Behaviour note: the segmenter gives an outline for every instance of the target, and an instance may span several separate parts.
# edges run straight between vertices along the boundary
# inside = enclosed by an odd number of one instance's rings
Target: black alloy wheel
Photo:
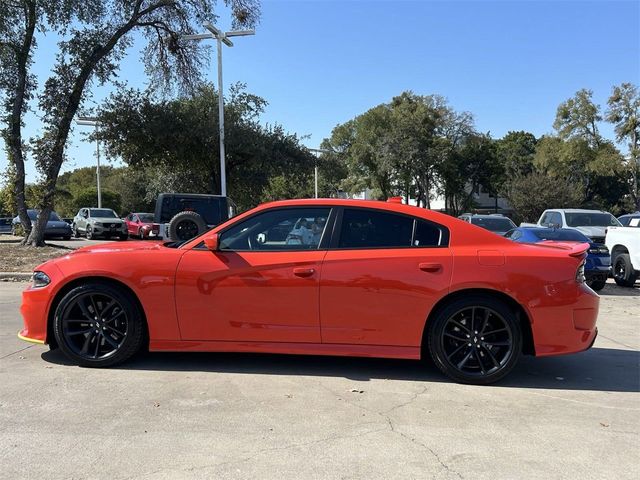
[[[522,336],[519,321],[511,309],[498,300],[477,298],[470,298],[457,301],[445,308],[436,316],[430,329],[429,346],[433,360],[444,373],[455,380],[463,383],[486,384],[494,382],[505,376],[515,365],[522,349]]]
[[[179,240],[188,240],[198,235],[199,228],[197,224],[193,221],[189,219],[185,219],[178,223],[176,227],[176,235]]]
[[[634,270],[628,253],[622,253],[617,255],[616,255],[613,261],[613,277],[617,285],[627,287],[633,287],[637,278],[637,274]]]
[[[142,320],[139,310],[127,293],[115,287],[98,282],[78,287],[70,291],[61,301],[56,309],[54,331],[57,343],[68,357],[82,366],[111,366],[126,360],[140,349],[142,342]]]

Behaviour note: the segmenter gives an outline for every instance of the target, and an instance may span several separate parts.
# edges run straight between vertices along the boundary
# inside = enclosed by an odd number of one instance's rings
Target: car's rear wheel
[[[472,296],[454,301],[439,311],[431,321],[428,333],[428,344],[431,357],[438,368],[449,377],[461,383],[478,384],[488,384],[498,381],[510,372],[517,362],[522,350],[522,333],[519,321],[515,313],[504,303],[496,299]]]
[[[102,283],[90,283],[75,288],[66,294],[57,306],[54,317],[54,333],[56,341],[62,351],[73,361],[79,365],[90,367],[103,367],[112,366],[123,362],[140,350],[143,340],[143,319],[137,304],[125,290]]]
[[[623,253],[615,256],[613,263],[613,276],[617,285],[627,287],[633,287],[638,275],[634,271],[629,254]]]

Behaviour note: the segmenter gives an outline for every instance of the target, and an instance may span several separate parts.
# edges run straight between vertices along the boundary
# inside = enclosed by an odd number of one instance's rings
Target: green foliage
[[[510,177],[518,175],[525,175],[533,171],[533,161],[536,150],[537,140],[535,136],[529,132],[519,131],[510,131],[501,139],[496,140],[497,154],[504,170],[506,177]]]
[[[145,200],[150,201],[162,192],[203,193],[219,193],[219,166],[217,96],[213,88],[207,85],[199,88],[196,94],[167,101],[157,101],[148,95],[132,90],[121,91],[111,96],[100,111],[101,128],[98,135],[110,156],[118,156],[132,168],[143,171],[147,182]],[[225,103],[225,140],[228,193],[242,210],[252,207],[259,202],[272,177],[285,176],[291,181],[292,196],[306,196],[309,188],[298,179],[312,177],[315,158],[302,146],[298,137],[284,131],[281,126],[263,126],[258,123],[258,117],[263,111],[267,101],[260,97],[247,93],[242,85],[235,85]]]
[[[557,131],[560,138],[565,139],[577,138],[587,141],[590,146],[598,146],[602,139],[597,125],[602,119],[599,106],[593,103],[592,99],[593,93],[591,90],[583,89],[576,92],[575,96],[560,104],[557,110],[556,117],[553,127]]]
[[[518,223],[522,221],[531,222],[536,222],[543,211],[549,208],[573,208],[580,207],[584,199],[583,190],[580,185],[566,177],[551,178],[543,173],[535,172],[512,178],[505,188],[505,195],[511,205],[515,210],[514,220]]]
[[[91,187],[78,191],[73,200],[73,208],[69,216],[74,216],[80,208],[91,207],[97,207],[97,188],[93,187]],[[101,189],[102,208],[109,208],[114,210],[117,214],[122,215],[121,197],[119,193],[108,189]]]

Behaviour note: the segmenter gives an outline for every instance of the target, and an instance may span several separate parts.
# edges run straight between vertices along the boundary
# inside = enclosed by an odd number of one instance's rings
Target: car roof
[[[610,213],[605,211],[600,210],[586,209],[548,209],[545,211],[553,211],[569,213]]]

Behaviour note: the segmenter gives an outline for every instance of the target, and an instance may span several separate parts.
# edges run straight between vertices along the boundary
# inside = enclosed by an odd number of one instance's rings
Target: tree
[[[582,89],[575,93],[575,96],[560,104],[557,110],[555,121],[553,125],[561,139],[579,138],[588,142],[589,146],[594,147],[598,147],[602,140],[598,127],[598,124],[602,119],[599,106],[593,103],[592,98],[593,94],[592,90]]]
[[[502,139],[496,140],[496,144],[497,154],[504,170],[506,178],[510,178],[519,175],[526,175],[533,171],[533,161],[536,149],[537,141],[536,137],[531,133],[523,131],[509,131]]]
[[[0,38],[9,38],[10,47],[3,47],[3,57],[8,56],[19,68],[24,62],[25,68],[3,69],[2,75],[4,84],[17,84],[21,77],[25,79],[23,89],[8,99],[7,106],[12,111],[23,111],[25,94],[29,92],[27,67],[34,44],[32,38],[35,27],[30,29],[30,24],[41,25],[43,30],[53,29],[63,36],[58,44],[59,50],[52,73],[38,96],[44,125],[43,132],[34,143],[34,154],[38,168],[43,176],[44,194],[40,207],[41,212],[26,242],[32,245],[43,245],[44,230],[53,202],[58,175],[65,158],[65,149],[74,116],[88,96],[88,89],[93,81],[103,84],[113,79],[119,63],[132,43],[134,31],[141,31],[147,41],[143,58],[153,84],[168,91],[174,88],[189,88],[198,84],[205,51],[195,42],[180,42],[180,36],[199,29],[204,19],[213,19],[214,0],[55,0],[51,1],[23,0],[6,7],[3,1],[1,14],[11,13],[11,20],[0,22]],[[234,16],[234,25],[252,25],[257,21],[259,10],[257,0],[228,0]],[[45,22],[45,13],[52,10],[55,22]],[[8,25],[21,21],[29,28],[12,28]],[[12,160],[17,166],[21,161],[13,154]],[[23,51],[10,46],[24,45]],[[42,5],[49,5],[46,10],[37,7]],[[13,136],[11,145],[16,144]]]
[[[623,83],[619,86],[613,87],[612,93],[608,100],[609,109],[606,113],[606,120],[615,125],[616,140],[619,142],[627,141],[629,150],[629,165],[631,185],[630,192],[636,210],[640,210],[640,196],[638,192],[639,188],[640,172],[640,94],[637,86],[630,83]]]
[[[147,94],[134,90],[120,91],[111,96],[100,109],[99,116],[102,126],[97,135],[103,143],[109,156],[119,157],[132,169],[143,171],[146,182],[146,200],[152,200],[161,192],[219,193],[219,176],[217,95],[211,85],[202,85],[191,95],[169,100],[158,101]],[[246,92],[242,85],[231,87],[231,94],[225,101],[225,141],[227,173],[229,180],[229,195],[241,209],[251,208],[262,200],[264,188],[268,186],[272,177],[284,176],[289,184],[287,188],[294,196],[307,196],[315,162],[314,156],[302,146],[297,136],[286,132],[278,125],[263,126],[257,121],[266,104],[264,99]]]
[[[89,187],[79,191],[73,196],[73,215],[82,208],[91,207],[97,207],[97,188],[93,187]],[[109,189],[101,189],[102,207],[113,209],[118,214],[122,216],[121,194],[117,192]]]
[[[551,178],[544,173],[534,172],[525,175],[519,175],[511,179],[505,187],[504,194],[507,199],[516,212],[516,221],[536,222],[543,211],[549,208],[574,208],[580,206],[584,198],[580,185],[566,177]]]

